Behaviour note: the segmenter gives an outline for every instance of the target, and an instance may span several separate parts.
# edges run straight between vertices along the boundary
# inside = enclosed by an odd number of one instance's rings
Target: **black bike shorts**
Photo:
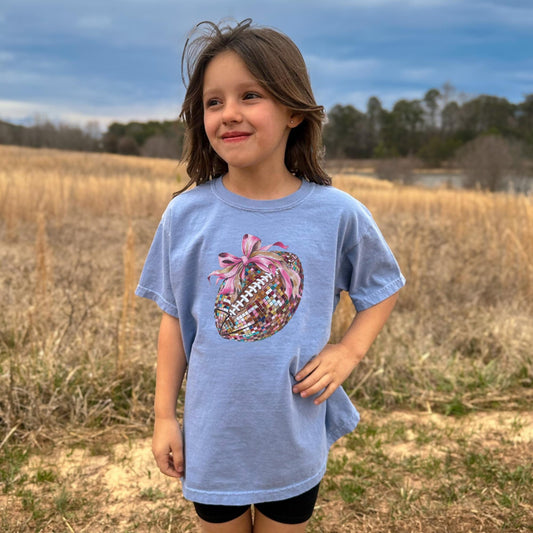
[[[268,518],[274,521],[286,524],[297,524],[305,522],[311,518],[318,494],[319,484],[304,493],[288,499],[278,501],[266,502],[254,504],[255,508]],[[214,523],[222,523],[230,521],[237,518],[246,512],[250,507],[250,505],[236,506],[212,505],[193,502],[197,513],[200,518],[207,522]]]

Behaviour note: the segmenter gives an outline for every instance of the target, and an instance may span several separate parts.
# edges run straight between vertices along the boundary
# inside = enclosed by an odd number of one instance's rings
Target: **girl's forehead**
[[[205,77],[209,71],[222,70],[229,68],[233,70],[241,70],[252,76],[244,61],[237,53],[230,50],[221,52],[212,58],[207,65],[204,76]]]
[[[215,56],[207,65],[204,73],[203,82],[204,91],[209,88],[223,84],[225,85],[243,83],[258,83],[255,78],[239,55],[232,51],[224,51]]]

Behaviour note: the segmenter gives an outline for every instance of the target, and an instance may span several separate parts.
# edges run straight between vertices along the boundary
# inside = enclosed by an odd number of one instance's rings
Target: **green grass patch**
[[[27,475],[21,472],[21,468],[27,461],[29,457],[29,453],[27,449],[15,445],[13,446],[5,446],[0,453],[0,480],[2,487],[2,493],[8,493],[16,486],[23,484],[27,480]]]

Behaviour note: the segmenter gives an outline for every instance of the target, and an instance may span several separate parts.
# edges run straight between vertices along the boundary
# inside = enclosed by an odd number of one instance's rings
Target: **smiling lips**
[[[236,131],[230,131],[232,132],[227,132],[222,135],[222,140],[226,142],[237,142],[242,141],[248,138],[251,134],[252,133]]]

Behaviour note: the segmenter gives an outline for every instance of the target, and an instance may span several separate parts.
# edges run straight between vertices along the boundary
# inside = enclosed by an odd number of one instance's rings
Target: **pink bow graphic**
[[[208,279],[215,275],[218,278],[217,283],[221,280],[225,281],[224,286],[220,292],[222,294],[237,294],[242,289],[242,282],[245,278],[245,268],[249,263],[253,263],[263,271],[269,273],[275,273],[277,269],[282,277],[288,298],[291,298],[294,291],[299,295],[300,285],[300,275],[287,265],[287,263],[277,253],[267,251],[273,246],[278,246],[287,250],[287,246],[280,242],[275,243],[261,247],[261,240],[253,235],[245,234],[242,241],[242,246],[243,256],[238,257],[228,253],[223,253],[219,254],[219,263],[222,268],[213,272],[208,275]]]

